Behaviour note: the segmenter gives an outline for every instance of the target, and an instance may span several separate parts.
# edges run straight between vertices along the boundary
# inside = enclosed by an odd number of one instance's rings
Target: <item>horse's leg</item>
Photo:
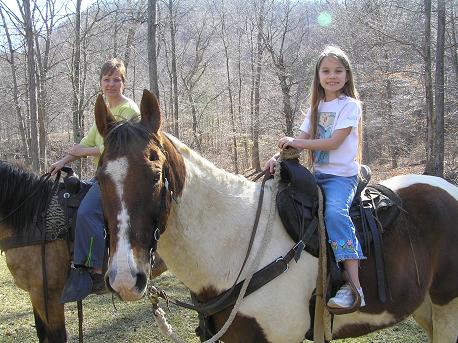
[[[40,343],[45,342],[46,336],[46,330],[45,325],[35,309],[34,309],[33,313],[34,313],[35,326],[38,338]]]
[[[429,295],[426,295],[424,302],[420,306],[412,315],[416,322],[424,329],[428,336],[430,343],[433,339],[433,331],[432,308],[432,304]]]
[[[442,306],[432,303],[433,332],[433,343],[458,343],[458,298],[456,298],[447,304]]]
[[[48,297],[48,318],[46,318],[46,310],[44,302],[44,289],[42,269],[41,246],[38,245],[13,249],[7,251],[6,256],[6,263],[12,274],[15,282],[18,287],[28,292],[33,306],[35,319],[37,326],[37,334],[40,340],[44,334],[44,342],[55,343],[67,342],[65,326],[64,307],[60,302],[60,296],[66,280],[70,263],[70,259],[67,244],[63,241],[55,241],[46,245],[46,266]]]
[[[58,343],[67,342],[67,335],[65,326],[64,305],[59,303],[60,293],[49,289],[48,306],[48,317],[46,321],[46,312],[43,301],[43,296],[42,291],[34,291],[30,293],[31,300],[34,308],[35,323],[40,322],[42,329],[45,333],[47,340],[43,340],[43,342],[50,343]],[[37,335],[38,333],[38,325],[37,327]],[[39,335],[40,342],[42,342],[40,337]]]

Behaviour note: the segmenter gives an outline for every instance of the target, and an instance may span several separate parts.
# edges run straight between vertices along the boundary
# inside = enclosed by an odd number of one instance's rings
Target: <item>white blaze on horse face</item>
[[[124,201],[124,180],[128,170],[128,161],[126,157],[122,157],[107,163],[106,172],[112,179],[115,186],[116,192],[120,201],[120,210],[117,216],[118,233],[116,250],[110,262],[109,278],[111,287],[120,294],[123,299],[128,300],[130,291],[135,288],[136,280],[136,270],[131,246],[128,237],[128,232],[130,224],[130,220],[128,210]]]

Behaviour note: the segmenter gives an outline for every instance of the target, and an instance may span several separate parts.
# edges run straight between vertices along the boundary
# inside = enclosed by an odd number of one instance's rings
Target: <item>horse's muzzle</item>
[[[105,278],[108,289],[119,296],[122,300],[131,301],[139,300],[146,293],[147,283],[147,275],[135,262],[132,254],[123,254],[120,256],[115,254],[110,262]]]

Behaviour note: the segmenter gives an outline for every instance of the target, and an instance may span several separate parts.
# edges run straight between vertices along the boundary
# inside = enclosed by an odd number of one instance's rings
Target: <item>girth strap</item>
[[[382,238],[380,232],[372,214],[371,207],[361,205],[365,216],[361,218],[363,222],[367,221],[371,233],[374,246],[374,254],[376,270],[377,280],[378,293],[379,299],[382,303],[386,303],[387,297],[385,275]]]

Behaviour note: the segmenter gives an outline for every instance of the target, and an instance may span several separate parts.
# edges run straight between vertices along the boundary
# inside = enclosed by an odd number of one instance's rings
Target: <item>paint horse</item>
[[[161,131],[161,114],[157,99],[145,90],[141,103],[141,121],[117,124],[100,96],[96,104],[96,123],[105,140],[105,149],[98,172],[104,207],[110,233],[110,263],[105,277],[110,289],[125,300],[138,300],[145,294],[151,251],[157,250],[172,273],[204,302],[231,288],[241,267],[249,242],[261,185],[219,169],[175,138]],[[428,176],[405,175],[386,180],[383,184],[395,191],[402,200],[403,210],[392,228],[384,234],[384,250],[389,298],[385,305],[378,301],[373,255],[362,263],[361,280],[365,293],[367,306],[354,313],[335,316],[333,326],[333,338],[353,337],[396,324],[411,314],[424,329],[433,343],[456,343],[458,332],[458,227],[458,188],[440,178]],[[308,309],[317,276],[318,260],[305,252],[298,262],[291,262],[287,271],[244,299],[232,324],[222,338],[223,342],[301,342],[310,326],[311,320]],[[290,250],[294,244],[277,215],[273,220],[272,236],[262,257],[260,267],[267,265]],[[272,183],[266,182],[264,204],[250,259],[261,246],[260,236],[264,232],[272,197]],[[221,328],[229,314],[229,308],[210,317],[216,329]]]

